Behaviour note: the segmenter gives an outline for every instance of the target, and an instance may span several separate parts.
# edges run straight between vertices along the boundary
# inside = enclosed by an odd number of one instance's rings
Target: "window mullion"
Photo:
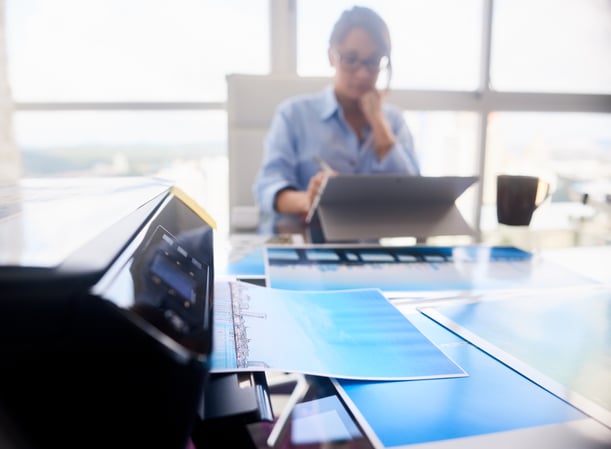
[[[490,92],[491,53],[492,43],[493,12],[494,0],[484,0],[482,11],[482,34],[480,64],[479,93],[482,100],[479,104],[478,137],[477,141],[479,158],[478,159],[478,172],[480,175],[480,179],[476,186],[476,206],[473,212],[473,224],[475,222],[478,241],[481,240],[481,212],[484,196],[485,173],[487,146],[487,135],[489,110],[487,107],[488,102],[486,100]]]
[[[297,21],[296,14],[296,0],[270,0],[270,34],[271,74],[297,74],[297,48],[296,25]]]

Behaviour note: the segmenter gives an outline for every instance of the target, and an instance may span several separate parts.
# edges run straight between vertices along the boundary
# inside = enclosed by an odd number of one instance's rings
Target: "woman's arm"
[[[310,179],[307,190],[301,191],[289,188],[279,191],[276,196],[275,205],[275,211],[282,213],[308,214],[314,200],[322,186],[325,177],[330,175],[335,172],[324,171],[320,171]]]
[[[373,89],[367,92],[361,97],[359,102],[361,109],[371,128],[374,142],[373,148],[379,161],[384,159],[395,144],[396,138],[388,121],[384,115],[382,107],[383,100],[382,95],[378,90]]]

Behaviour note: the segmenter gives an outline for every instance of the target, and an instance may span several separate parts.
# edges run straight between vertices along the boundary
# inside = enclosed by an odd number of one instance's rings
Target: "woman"
[[[390,82],[391,66],[391,47],[389,31],[383,19],[371,9],[357,6],[344,11],[334,26],[329,41],[328,59],[335,71],[333,84],[320,92],[291,98],[279,105],[266,138],[263,163],[254,185],[254,195],[264,218],[278,219],[283,214],[302,220],[308,212],[326,176],[335,173],[393,173],[420,174],[420,169],[413,146],[413,139],[399,109],[382,101],[385,93],[375,89],[378,78],[385,72]]]

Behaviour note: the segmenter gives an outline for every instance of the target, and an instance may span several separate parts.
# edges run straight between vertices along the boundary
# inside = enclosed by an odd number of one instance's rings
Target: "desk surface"
[[[423,315],[415,304],[403,304],[400,308],[408,317],[420,326],[423,333],[467,367],[470,375],[467,381],[422,381],[421,386],[413,382],[405,385],[405,401],[394,402],[406,421],[405,432],[413,425],[420,425],[420,433],[408,443],[403,442],[400,446],[409,448],[432,447],[441,449],[475,447],[522,447],[534,444],[543,448],[598,448],[607,447],[611,441],[611,429],[524,376],[512,370],[455,333],[449,331]],[[307,447],[355,447],[362,448],[397,447],[393,440],[383,441],[367,424],[373,422],[376,415],[368,415],[378,405],[362,405],[372,397],[360,394],[378,386],[356,385],[347,383],[331,385],[329,379],[308,379],[309,389],[287,396],[286,391],[272,396],[275,403],[275,411],[284,425],[268,423],[250,424],[249,431],[258,448],[269,448],[267,439],[270,435],[278,437],[276,447],[298,447],[306,441],[313,445]],[[558,248],[540,251],[539,255],[576,272],[588,275],[611,289],[611,272],[607,269],[611,263],[611,246]],[[260,236],[258,241],[243,242],[241,257],[237,257],[233,262],[250,261],[245,265],[233,265],[236,271],[249,266],[250,275],[262,274],[262,245],[267,241]],[[392,402],[382,401],[379,405],[386,408],[393,406]],[[359,419],[352,419],[350,411],[356,411]],[[344,400],[353,407],[343,408]],[[283,377],[275,373],[269,373],[279,379]],[[336,394],[334,387],[339,387],[340,395]],[[374,424],[373,428],[379,429],[380,423]],[[328,444],[333,438],[337,439],[336,443]],[[337,441],[349,440],[348,445]],[[356,424],[365,422],[365,428]]]

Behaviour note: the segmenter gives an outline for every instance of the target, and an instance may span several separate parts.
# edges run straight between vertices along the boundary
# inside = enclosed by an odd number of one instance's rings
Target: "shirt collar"
[[[321,114],[320,116],[322,121],[326,120],[338,112],[339,106],[334,91],[334,85],[330,85],[325,88],[323,95],[322,100]]]

